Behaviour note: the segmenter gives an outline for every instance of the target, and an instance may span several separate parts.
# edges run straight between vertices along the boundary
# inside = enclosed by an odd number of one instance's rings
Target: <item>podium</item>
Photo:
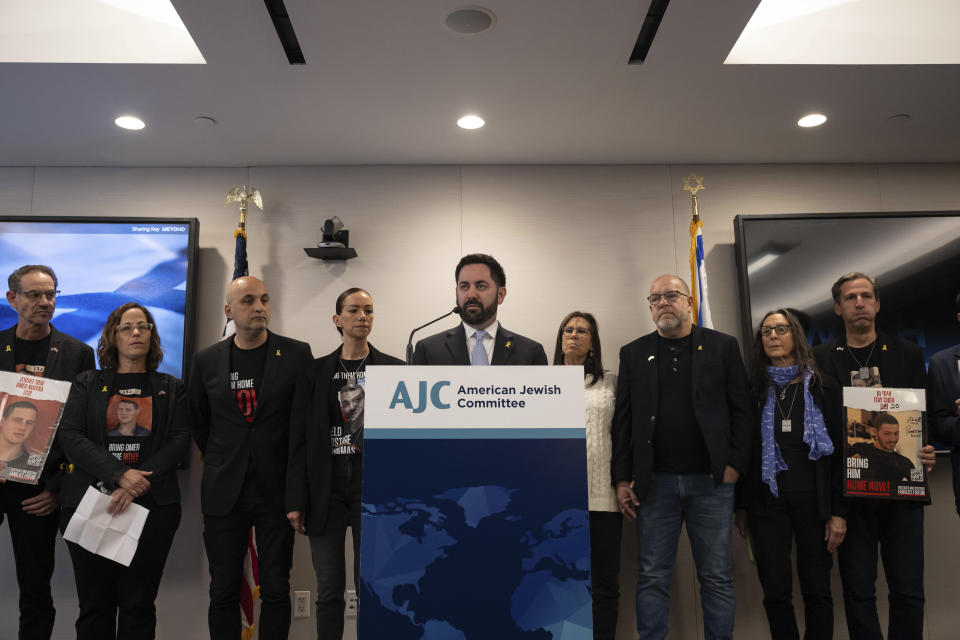
[[[363,495],[358,634],[359,640],[592,640],[584,411],[583,370],[579,367],[371,367],[367,369],[364,438]]]

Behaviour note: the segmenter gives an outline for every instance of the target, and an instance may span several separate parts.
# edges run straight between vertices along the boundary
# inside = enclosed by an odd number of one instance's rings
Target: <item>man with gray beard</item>
[[[670,590],[680,530],[686,524],[700,583],[705,635],[707,639],[733,638],[734,604],[730,546],[736,481],[746,470],[749,461],[752,411],[747,378],[736,338],[692,324],[692,299],[687,284],[674,274],[657,277],[647,298],[657,330],[622,347],[613,428],[612,481],[616,487],[620,512],[635,521],[639,568],[636,599],[637,630],[640,640],[665,638],[668,632]]]

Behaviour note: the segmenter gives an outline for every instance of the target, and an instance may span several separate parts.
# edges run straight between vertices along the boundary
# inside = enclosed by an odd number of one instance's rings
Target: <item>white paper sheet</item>
[[[112,515],[108,513],[111,496],[102,493],[93,487],[89,487],[69,522],[63,535],[64,540],[73,542],[94,553],[115,561],[125,566],[129,566],[137,549],[139,541],[149,510],[137,504],[130,504],[122,514]]]

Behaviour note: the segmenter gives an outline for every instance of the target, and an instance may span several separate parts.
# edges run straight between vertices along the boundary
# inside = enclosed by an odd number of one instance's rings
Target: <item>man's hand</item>
[[[123,489],[119,488],[112,491],[110,503],[108,507],[108,513],[112,515],[117,515],[124,512],[132,502],[134,497]]]
[[[639,501],[633,489],[634,483],[631,481],[622,481],[617,483],[616,489],[617,495],[617,502],[621,513],[630,520],[635,520],[636,516],[635,507],[639,507]]]
[[[23,511],[28,514],[38,516],[45,516],[50,514],[59,506],[59,497],[49,490],[45,490],[37,495],[22,501],[21,504]]]
[[[305,534],[305,513],[301,510],[296,510],[287,513],[287,518],[295,531],[300,534]]]
[[[148,491],[151,486],[147,476],[151,476],[153,472],[140,470],[131,468],[126,470],[117,481],[117,486],[127,492],[134,497],[139,497]]]
[[[825,539],[828,552],[832,552],[838,548],[845,538],[846,530],[846,522],[844,518],[836,516],[832,516],[825,524]]]
[[[727,465],[724,470],[723,483],[736,483],[739,478],[739,472],[731,466]]]
[[[931,472],[936,462],[935,450],[932,445],[926,445],[919,450],[918,455],[919,460],[923,465],[928,473]]]
[[[748,517],[746,509],[736,509],[735,511],[734,524],[742,538],[746,538],[748,530]]]
[[[957,398],[955,401],[956,408],[956,412],[959,416],[960,414],[960,398]]]

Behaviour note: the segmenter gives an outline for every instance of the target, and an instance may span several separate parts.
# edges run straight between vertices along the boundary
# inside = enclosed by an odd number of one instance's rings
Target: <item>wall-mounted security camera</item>
[[[355,249],[349,248],[349,230],[344,229],[343,223],[336,215],[324,221],[322,228],[322,240],[318,243],[316,248],[304,248],[308,256],[324,260],[346,260],[357,256]]]

